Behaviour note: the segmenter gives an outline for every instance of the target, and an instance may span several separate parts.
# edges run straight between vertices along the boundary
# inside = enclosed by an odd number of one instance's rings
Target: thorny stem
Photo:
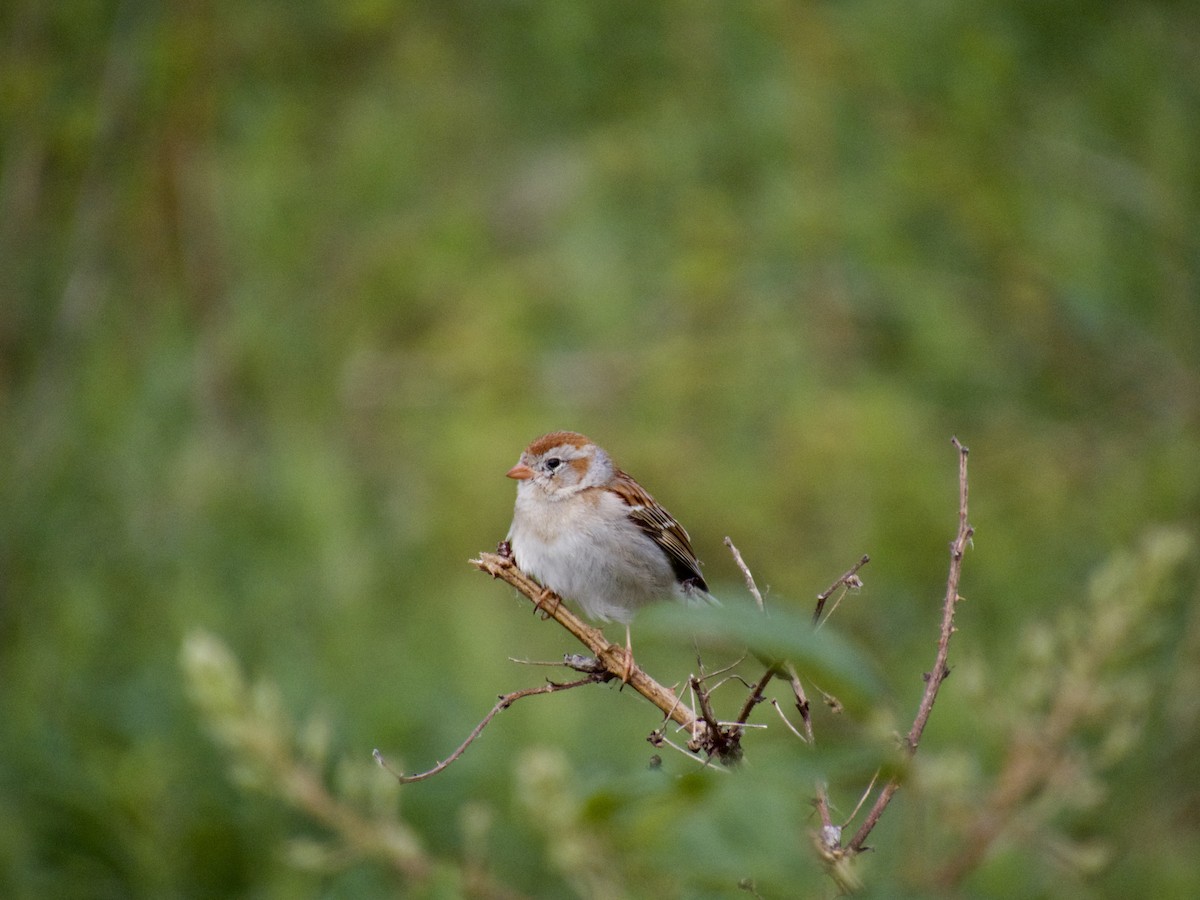
[[[699,677],[692,674],[689,678],[689,685],[694,695],[697,699],[697,703],[700,708],[703,720],[707,723],[710,729],[719,730],[720,726],[712,709],[708,693],[704,690]]]
[[[758,681],[753,687],[737,716],[736,721],[740,725],[746,723],[754,708],[765,699],[764,691],[767,685],[776,674],[777,669],[772,666],[768,666]]]
[[[955,630],[954,617],[958,602],[962,599],[958,593],[963,558],[974,531],[968,520],[968,489],[967,462],[969,450],[955,437],[951,439],[959,454],[959,519],[957,536],[951,546],[951,559],[937,651],[933,668],[926,676],[926,685],[918,711],[905,740],[904,751],[910,759],[915,754],[942,682],[949,674],[947,663],[950,639]],[[865,842],[900,785],[899,777],[893,777],[885,785],[861,826],[844,849],[844,854],[856,854],[865,849]]]

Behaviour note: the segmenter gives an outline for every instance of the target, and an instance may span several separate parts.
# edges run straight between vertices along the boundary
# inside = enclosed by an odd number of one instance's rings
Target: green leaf
[[[736,652],[748,650],[767,662],[792,662],[802,676],[806,676],[847,705],[860,706],[869,704],[882,694],[884,686],[873,660],[828,626],[815,631],[807,617],[784,611],[762,612],[747,606],[690,607],[672,604],[663,604],[649,610],[637,620],[637,636],[667,639],[683,634],[705,646]]]

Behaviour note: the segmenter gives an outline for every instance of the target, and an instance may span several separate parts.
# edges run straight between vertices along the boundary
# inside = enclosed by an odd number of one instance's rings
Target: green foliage
[[[689,635],[701,647],[723,650],[726,656],[748,650],[764,661],[791,663],[828,691],[861,710],[878,701],[883,692],[881,679],[871,660],[831,629],[813,630],[810,616],[777,610],[760,613],[750,602],[739,606],[688,608],[684,606],[661,606],[649,610],[640,621],[639,635],[646,633],[667,641],[677,641],[680,634]]]
[[[397,891],[660,896],[820,895],[831,890],[810,847],[812,781],[826,777],[840,824],[911,719],[933,652],[955,510],[953,433],[971,447],[973,548],[966,561],[951,670],[916,758],[856,871],[874,894],[1005,896],[1190,896],[1199,880],[1200,640],[1194,551],[1200,502],[1200,187],[1199,12],[1189,4],[709,3],[212,3],[16,2],[0,11],[0,895],[16,897],[394,895]],[[672,751],[648,773],[653,710],[612,687],[534,698],[505,711],[446,774],[399,791],[369,760],[374,746],[411,771],[445,758],[501,694],[542,677],[507,658],[554,658],[575,647],[464,562],[505,535],[513,495],[502,475],[531,436],[561,426],[592,434],[687,525],[723,607],[713,619],[752,645],[764,638],[721,539],[732,535],[767,593],[771,644],[849,706],[838,715],[814,698],[815,748],[801,745],[767,705],[758,707],[739,774],[710,772]],[[1052,764],[972,858],[968,837],[1030,745]],[[663,682],[683,681],[696,667],[694,646],[637,621],[638,661]],[[814,637],[802,626],[816,593],[866,551],[865,584]],[[335,812],[363,825],[356,837],[296,799],[300,773]],[[1067,733],[1048,746],[1027,743],[1066,704]],[[400,868],[373,842],[391,834],[418,868]],[[736,709],[744,689],[730,681],[713,699]],[[739,657],[705,647],[710,670]]]

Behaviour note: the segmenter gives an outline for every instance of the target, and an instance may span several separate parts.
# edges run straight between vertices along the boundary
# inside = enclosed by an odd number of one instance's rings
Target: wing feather
[[[624,472],[617,471],[614,482],[608,487],[629,506],[629,518],[664,551],[678,580],[683,584],[692,586],[706,592],[708,588],[700,569],[700,564],[691,546],[688,532],[633,479]]]

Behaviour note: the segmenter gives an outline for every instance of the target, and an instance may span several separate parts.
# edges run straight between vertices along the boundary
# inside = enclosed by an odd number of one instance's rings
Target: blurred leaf
[[[248,745],[283,727],[314,766],[351,784],[373,815],[394,808],[394,787],[368,766],[374,745],[408,761],[440,759],[514,679],[508,656],[558,656],[561,640],[462,563],[503,536],[513,499],[503,473],[534,434],[566,426],[592,434],[687,524],[714,580],[735,576],[717,535],[737,534],[772,602],[771,618],[663,609],[634,624],[678,648],[699,621],[718,644],[792,655],[805,674],[862,709],[878,703],[880,670],[909,701],[930,656],[956,500],[950,433],[970,443],[976,547],[967,558],[952,669],[921,749],[962,761],[951,786],[907,788],[881,827],[868,870],[883,896],[912,895],[916,867],[953,843],[953,808],[969,808],[1004,761],[1019,700],[1062,696],[1062,648],[1105,635],[1125,652],[1080,691],[1101,714],[1073,746],[1104,748],[1094,786],[1065,847],[1121,847],[1115,854],[1013,852],[979,896],[1187,896],[1200,877],[1194,797],[1177,786],[1200,783],[1200,642],[1193,563],[1170,569],[1171,540],[1131,567],[1099,565],[1164,522],[1194,530],[1200,503],[1200,209],[1197,3],[804,4],[331,2],[162,4],[9,2],[0,13],[0,753],[0,894],[18,896],[394,896],[394,876],[378,864],[316,874],[278,851],[300,837],[295,861],[321,862],[290,814],[229,784],[227,766],[259,782],[264,770],[230,758],[200,736],[190,693],[221,743]],[[614,688],[514,708],[448,775],[403,792],[404,816],[424,845],[448,851],[427,892],[461,889],[459,808],[482,799],[498,819],[469,857],[534,897],[651,883],[668,896],[727,896],[743,843],[705,818],[709,805],[752,833],[733,788],[688,781],[655,800],[688,820],[704,881],[669,846],[671,883],[618,830],[654,811],[623,804],[569,846],[586,880],[569,884],[507,802],[511,759],[551,744],[589,787],[644,765],[646,747],[610,737],[639,733],[648,711]],[[827,743],[771,770],[778,795],[738,778],[750,801],[787,819],[773,852],[797,840],[776,896],[805,892],[803,836],[786,813],[807,794],[783,774],[836,768],[823,745],[884,741],[895,723],[831,717]],[[807,596],[868,550],[867,587],[816,635],[779,598]],[[1155,606],[1130,615],[1139,582],[1155,591]],[[751,743],[760,766],[783,729]],[[599,844],[611,849],[608,870],[586,869]],[[848,813],[865,785],[847,783],[838,800]],[[220,633],[236,655],[198,638]]]
[[[637,636],[652,636],[660,640],[677,640],[683,634],[705,646],[737,653],[748,650],[766,663],[791,661],[802,676],[810,678],[825,691],[835,695],[846,704],[862,709],[880,698],[885,689],[876,664],[828,625],[814,631],[811,620],[788,610],[771,610],[765,614],[746,604],[696,607],[665,603],[648,610],[635,621]]]

